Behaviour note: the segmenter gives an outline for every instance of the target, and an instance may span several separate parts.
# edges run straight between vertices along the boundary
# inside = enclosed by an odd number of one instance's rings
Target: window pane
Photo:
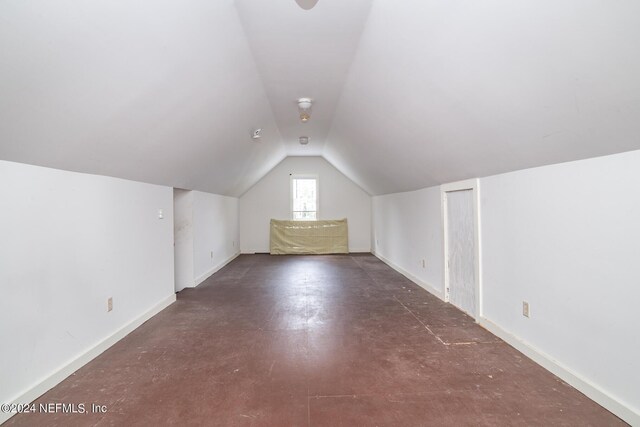
[[[315,199],[316,187],[316,179],[294,179],[294,198],[299,199]]]
[[[292,206],[293,210],[292,215],[292,219],[305,220],[317,220],[317,181],[313,178],[294,178],[292,185]]]
[[[307,200],[294,200],[293,203],[293,211],[316,211],[316,202],[315,200],[311,201]]]
[[[303,212],[299,211],[299,212],[294,211],[293,214],[293,219],[296,220],[315,220],[317,219],[316,214],[316,212],[312,211]]]

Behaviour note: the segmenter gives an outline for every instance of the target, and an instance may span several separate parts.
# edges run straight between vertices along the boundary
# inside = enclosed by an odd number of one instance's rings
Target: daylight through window
[[[317,220],[317,194],[317,179],[313,178],[292,178],[292,189],[291,193],[292,201],[292,219],[297,220]]]

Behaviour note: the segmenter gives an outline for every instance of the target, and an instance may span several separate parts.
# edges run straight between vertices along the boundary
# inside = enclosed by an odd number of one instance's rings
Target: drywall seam
[[[498,337],[535,362],[575,388],[600,405],[630,424],[640,426],[640,411],[625,403],[611,394],[573,371],[529,343],[521,339],[484,317],[479,317],[479,325]]]
[[[372,252],[373,255],[392,268],[413,282],[417,284],[443,301],[444,301],[444,292],[438,289],[432,285],[420,279],[401,267],[395,264],[378,253]]]
[[[73,373],[88,363],[141,325],[145,322],[176,301],[176,295],[172,294],[160,301],[148,310],[121,328],[81,354],[69,361],[36,384],[12,399],[10,403],[21,404],[31,403],[39,397],[60,383]],[[14,413],[4,413],[3,411],[0,415],[0,425],[16,414]]]
[[[229,258],[198,277],[195,279],[193,288],[197,286],[203,282],[215,273],[221,269],[240,255],[240,252],[237,252]]]

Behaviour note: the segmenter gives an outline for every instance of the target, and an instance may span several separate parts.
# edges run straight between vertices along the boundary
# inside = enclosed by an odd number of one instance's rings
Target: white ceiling
[[[372,1],[368,0],[320,0],[312,10],[304,10],[293,0],[236,0],[239,15],[247,36],[279,129],[289,155],[321,155],[348,70],[354,56]],[[299,119],[296,100],[302,97],[310,97],[314,102],[310,122],[302,123]],[[299,136],[311,136],[310,144],[302,147],[298,141]]]
[[[327,159],[370,193],[377,194],[410,190],[468,178],[636,149],[640,149],[640,1],[564,0],[557,1],[523,0],[518,1],[498,0],[404,0],[400,2],[379,0],[374,3],[338,107],[324,154]]]
[[[178,2],[153,0],[80,2],[68,0],[10,0],[0,2],[0,159],[9,160],[231,195],[240,195],[287,155],[322,155],[371,194],[409,190],[472,177],[640,148],[640,1],[567,0],[554,1],[462,0],[320,0],[315,8],[303,11],[293,0],[186,0]],[[310,96],[315,102],[310,123],[301,124],[297,116],[296,98]],[[251,142],[250,133],[254,127],[263,127],[262,143]],[[303,148],[296,141],[300,135],[311,136],[312,142]]]
[[[136,1],[15,0],[0,2],[0,158],[8,160],[230,195],[241,194],[285,157],[286,153],[258,72],[232,0]],[[251,133],[254,126],[263,128],[262,143],[252,142]]]

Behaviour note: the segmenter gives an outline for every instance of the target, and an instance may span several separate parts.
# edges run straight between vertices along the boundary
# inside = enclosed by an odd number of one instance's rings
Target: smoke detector
[[[252,139],[254,140],[258,140],[262,137],[261,136],[262,129],[260,128],[253,130],[252,135]]]
[[[300,137],[299,138],[299,143],[302,145],[307,145],[309,143],[310,139],[310,137],[306,136],[302,136]]]

